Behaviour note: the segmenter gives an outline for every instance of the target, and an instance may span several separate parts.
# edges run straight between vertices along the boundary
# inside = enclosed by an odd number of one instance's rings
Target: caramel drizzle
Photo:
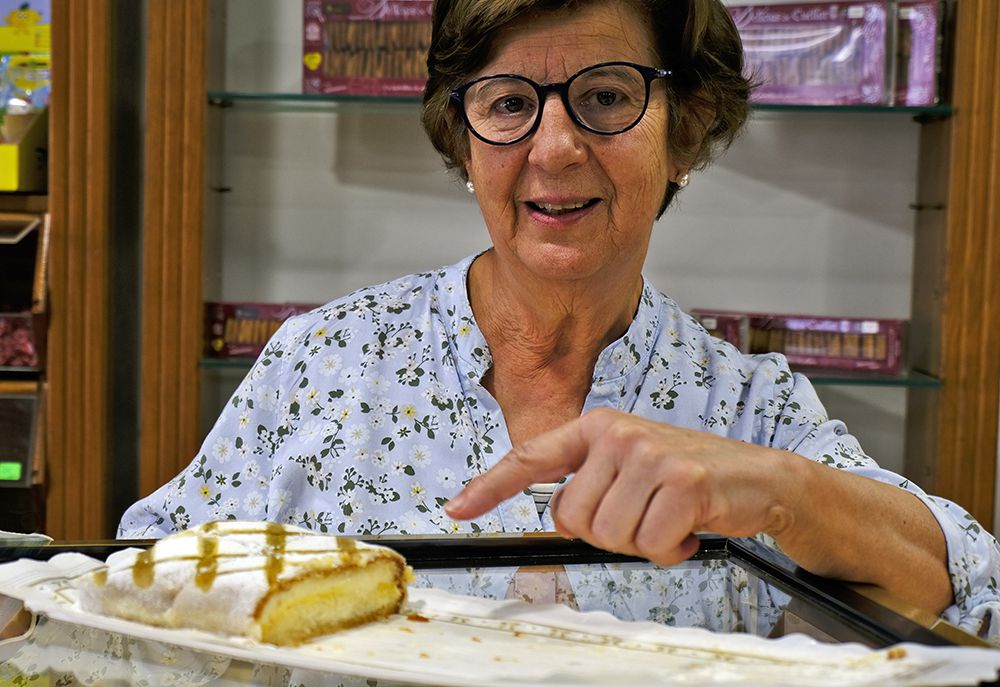
[[[142,588],[147,588],[152,585],[155,578],[153,554],[152,548],[141,551],[137,556],[132,569],[133,580],[137,587]]]
[[[196,560],[195,584],[203,591],[209,591],[219,573],[218,562],[220,558],[244,558],[244,553],[219,554],[219,536],[216,522],[205,523],[198,535],[198,553],[196,557],[186,556],[160,559],[160,562],[183,560]],[[266,540],[266,559],[264,568],[269,588],[273,588],[284,568],[288,537],[321,536],[310,532],[289,532],[280,523],[267,522],[263,530],[257,529],[230,530],[222,533],[227,536],[264,533]],[[153,556],[153,547],[142,551],[137,555],[132,570],[133,580],[137,587],[149,588],[155,580],[155,562]],[[315,549],[290,552],[292,556],[330,553],[334,551],[340,552],[346,565],[354,567],[359,566],[361,556],[355,541],[351,539],[336,537],[336,549]],[[107,569],[98,573],[98,584],[103,585],[107,577]],[[253,568],[242,570],[230,570],[222,573],[247,572]]]
[[[269,588],[273,587],[284,565],[284,556],[288,532],[280,525],[269,521],[266,526],[267,558],[265,568]]]
[[[194,581],[198,588],[206,592],[210,590],[217,575],[218,563],[218,537],[208,536],[215,527],[215,523],[207,523],[203,532],[198,534],[198,546],[199,554]]]

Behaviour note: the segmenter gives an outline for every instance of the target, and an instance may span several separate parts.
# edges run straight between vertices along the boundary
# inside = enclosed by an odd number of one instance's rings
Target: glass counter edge
[[[752,539],[738,539],[703,533],[698,551],[690,560],[728,560],[788,594],[794,593],[803,601],[825,614],[828,622],[859,633],[875,646],[885,646],[904,641],[936,645],[974,644],[975,639],[970,634],[968,641],[959,642],[954,635],[943,635],[891,609],[860,596],[844,583],[813,576],[802,570],[783,554]],[[603,551],[578,540],[567,540],[554,533],[489,533],[466,535],[417,535],[351,536],[347,538],[387,545],[399,551],[415,569],[431,569],[475,567],[507,567],[607,563],[650,563],[641,558]],[[0,563],[24,558],[46,560],[60,553],[78,552],[103,559],[115,551],[134,546],[146,548],[155,543],[155,539],[56,541],[48,544],[5,542],[0,545]]]

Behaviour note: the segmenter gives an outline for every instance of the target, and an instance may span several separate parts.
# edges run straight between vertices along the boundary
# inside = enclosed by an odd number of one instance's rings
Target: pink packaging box
[[[884,104],[888,101],[886,40],[889,11],[886,0],[855,0],[843,2],[804,2],[795,4],[745,5],[728,8],[742,36],[749,71],[761,85],[754,91],[753,100],[763,103],[816,105]]]
[[[692,310],[692,315],[698,318],[710,333],[728,341],[744,352],[751,353],[779,352],[784,354],[791,365],[797,368],[806,368],[872,372],[886,374],[899,374],[902,369],[905,320],[889,319],[824,317],[767,313],[744,313],[728,311]]]
[[[729,342],[742,352],[749,352],[749,314],[740,312],[694,309],[690,314],[696,318],[711,335]]]
[[[34,332],[33,317],[32,313],[0,313],[0,367],[35,368],[39,367],[39,348]]]
[[[939,0],[898,0],[896,20],[896,73],[895,104],[910,106],[932,105],[940,101],[939,75],[942,51],[942,32],[945,5]]]
[[[316,304],[287,304],[220,302],[205,302],[204,352],[206,356],[216,358],[256,358],[263,350],[267,342],[287,318],[316,309]]]
[[[418,97],[422,95],[426,81],[426,56],[430,41],[432,0],[304,0],[303,75],[303,92],[307,94]]]

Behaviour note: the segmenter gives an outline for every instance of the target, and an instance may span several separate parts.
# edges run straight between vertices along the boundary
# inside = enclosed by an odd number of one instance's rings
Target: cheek
[[[637,131],[634,141],[622,155],[622,163],[626,172],[621,178],[626,187],[618,189],[620,196],[628,199],[634,210],[640,210],[645,214],[646,206],[650,206],[649,212],[655,215],[658,211],[669,180],[669,161],[665,135],[653,128],[644,128]]]

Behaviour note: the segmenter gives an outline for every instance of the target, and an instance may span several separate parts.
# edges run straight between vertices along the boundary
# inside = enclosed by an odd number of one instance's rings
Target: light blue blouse
[[[529,492],[518,495],[473,522],[453,522],[441,507],[466,482],[495,464],[512,448],[500,407],[480,382],[492,363],[489,347],[473,317],[466,286],[472,256],[455,265],[366,288],[289,321],[276,333],[230,400],[192,463],[173,480],[126,510],[119,528],[120,538],[159,537],[214,518],[267,519],[335,533],[371,535],[553,530],[547,509],[540,517]],[[791,372],[781,354],[748,356],[710,335],[672,301],[645,283],[636,316],[624,335],[599,355],[583,411],[605,406],[751,443],[788,450],[834,467],[899,486],[917,495],[936,517],[946,535],[955,602],[944,618],[976,633],[986,617],[1000,615],[1000,545],[957,504],[928,495],[904,478],[878,467],[839,421],[830,420],[806,377]],[[1000,645],[1000,618],[991,618],[989,639]],[[643,609],[663,607],[647,599],[631,615],[649,615]],[[673,602],[672,608],[693,608],[696,602]]]

